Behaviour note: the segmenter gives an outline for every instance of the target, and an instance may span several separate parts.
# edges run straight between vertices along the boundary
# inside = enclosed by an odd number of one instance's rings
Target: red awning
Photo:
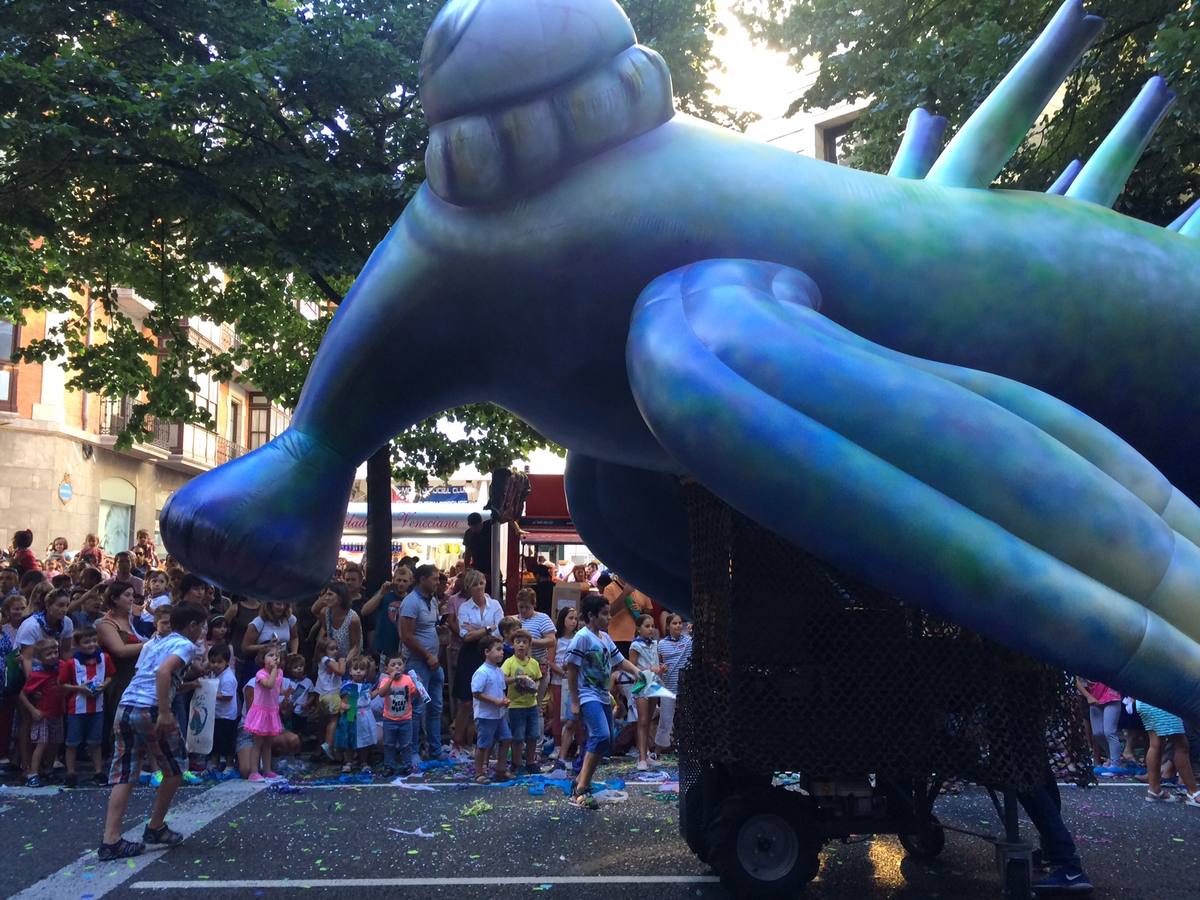
[[[521,543],[530,544],[546,543],[579,544],[585,543],[575,531],[540,531],[527,529],[521,538]]]

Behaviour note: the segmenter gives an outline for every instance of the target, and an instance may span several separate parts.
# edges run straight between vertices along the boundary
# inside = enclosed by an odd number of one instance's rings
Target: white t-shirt
[[[236,678],[232,666],[227,666],[218,678],[217,695],[215,706],[215,718],[236,720],[238,716],[237,701],[237,687]],[[221,699],[225,695],[230,699]]]
[[[71,638],[74,630],[74,624],[69,617],[64,617],[62,633],[56,638],[44,631],[35,614],[22,621],[16,632],[14,644],[19,648],[32,645],[43,639],[52,638],[62,641]]]
[[[537,640],[556,633],[556,628],[552,619],[546,613],[535,611],[530,618],[520,620],[522,628],[530,633],[535,640]],[[550,648],[542,647],[532,649],[531,656],[538,661],[543,671],[548,670],[546,665]]]
[[[337,661],[334,657],[325,656],[321,658],[318,671],[318,675],[315,686],[315,691],[320,695],[340,692],[342,676],[328,669],[326,664]]]
[[[296,616],[290,614],[285,623],[267,622],[260,616],[251,621],[250,626],[256,629],[259,635],[257,643],[263,644],[275,641],[285,645],[289,642],[292,631],[297,621]]]
[[[498,629],[499,623],[504,617],[504,611],[499,602],[487,595],[484,610],[480,609],[474,601],[469,599],[460,606],[458,614],[460,636],[465,637],[469,632],[477,630],[482,627],[488,627],[493,635],[498,636]]]
[[[173,699],[184,669],[196,656],[196,645],[176,631],[168,635],[148,642],[142,646],[133,678],[120,699],[120,705],[146,708],[158,706],[156,679],[158,668],[170,655],[178,656],[185,665],[177,670],[172,680],[171,695]]]
[[[564,639],[560,638],[555,645],[555,665],[565,671],[567,663],[567,656],[570,645],[570,639]],[[565,682],[565,677],[552,672],[551,679],[551,685],[563,685]]]
[[[499,667],[486,662],[474,672],[471,681],[471,694],[480,693],[494,697],[506,697],[507,688],[505,676]],[[505,717],[506,713],[505,707],[473,697],[473,714],[476,719],[500,719]]]
[[[152,611],[162,606],[171,604],[171,597],[169,593],[164,593],[153,598],[149,601],[148,608]],[[142,616],[145,617],[145,612]],[[151,615],[151,621],[153,618]]]
[[[586,627],[581,627],[573,638],[568,649],[567,662],[579,666],[578,679],[579,703],[599,702],[607,706],[611,704],[610,690],[612,669],[623,664],[624,658],[606,631],[595,634]]]

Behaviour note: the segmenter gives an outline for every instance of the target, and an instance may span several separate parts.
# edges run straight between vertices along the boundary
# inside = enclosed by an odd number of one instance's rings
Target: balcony
[[[165,464],[174,469],[190,474],[203,472],[243,455],[247,448],[198,425],[175,423],[171,425],[170,455]]]
[[[119,435],[123,432],[132,414],[133,402],[131,398],[115,398],[101,397],[99,434],[101,445],[114,448]],[[129,449],[122,451],[139,459],[164,459],[170,454],[172,446],[172,425],[147,416],[146,421],[150,431],[149,439],[136,441]]]

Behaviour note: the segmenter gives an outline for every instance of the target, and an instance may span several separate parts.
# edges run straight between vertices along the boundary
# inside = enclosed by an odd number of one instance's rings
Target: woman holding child
[[[468,745],[473,713],[471,680],[476,671],[485,662],[480,642],[485,638],[498,635],[499,622],[505,616],[501,604],[486,593],[486,579],[480,571],[469,569],[460,578],[461,593],[467,598],[458,608],[458,629],[462,644],[455,673],[452,696],[459,701],[454,722],[453,742],[458,749]]]

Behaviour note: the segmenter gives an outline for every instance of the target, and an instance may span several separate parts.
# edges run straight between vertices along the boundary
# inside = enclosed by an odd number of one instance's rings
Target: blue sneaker
[[[1096,776],[1111,777],[1119,776],[1128,774],[1128,770],[1122,767],[1104,766],[1094,766],[1093,771]]]
[[[1085,871],[1081,868],[1073,866],[1061,866],[1056,868],[1044,878],[1033,883],[1032,888],[1035,894],[1039,896],[1048,896],[1062,894],[1087,894],[1093,892],[1093,887]]]

